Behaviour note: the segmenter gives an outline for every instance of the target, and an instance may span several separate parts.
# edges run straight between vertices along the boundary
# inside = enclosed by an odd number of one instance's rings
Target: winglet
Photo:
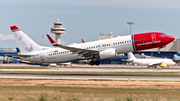
[[[14,30],[18,30],[20,29],[16,26],[10,26],[10,27],[12,31]]]
[[[55,42],[48,34],[46,34],[48,38],[51,43],[52,44],[56,43]]]
[[[82,39],[80,40],[84,43],[86,42]]]

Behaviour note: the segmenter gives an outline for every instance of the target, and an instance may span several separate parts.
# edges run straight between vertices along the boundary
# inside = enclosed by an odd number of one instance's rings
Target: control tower
[[[60,44],[60,34],[65,33],[65,28],[63,28],[62,24],[63,23],[59,21],[59,20],[58,18],[56,22],[54,22],[54,25],[52,29],[51,27],[51,33],[54,33],[55,35],[55,40],[56,44]]]

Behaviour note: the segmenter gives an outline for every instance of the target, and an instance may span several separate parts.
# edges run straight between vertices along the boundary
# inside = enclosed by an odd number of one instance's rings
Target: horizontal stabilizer
[[[24,55],[12,54],[5,54],[2,56],[8,56],[8,57],[12,56],[23,57],[31,57],[31,55]]]

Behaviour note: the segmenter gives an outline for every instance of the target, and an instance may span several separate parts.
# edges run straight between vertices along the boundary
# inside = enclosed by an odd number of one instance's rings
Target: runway
[[[116,65],[107,65],[95,66],[83,67],[83,65],[81,65],[74,67],[52,67],[45,69],[18,69],[18,67],[19,65],[23,66],[27,66],[29,65],[18,64],[12,66],[18,66],[17,67],[17,69],[0,69],[0,78],[15,78],[34,79],[62,79],[81,80],[120,80],[137,81],[135,80],[142,81],[180,81],[180,75],[162,75],[164,74],[156,75],[143,75],[149,72],[156,73],[175,73],[180,72],[180,70],[179,66],[172,66],[169,68],[148,68],[145,66],[136,66]],[[112,74],[119,72],[128,72],[128,74]],[[133,74],[134,72],[143,73],[141,76],[141,74],[135,75],[131,75],[131,73]],[[5,67],[11,66],[13,65],[5,64],[7,65],[0,64],[3,65]],[[99,74],[102,72],[106,72],[109,74]],[[61,73],[63,72],[67,73],[68,74]],[[42,73],[44,72],[49,72],[47,73]],[[28,73],[23,73],[23,72],[27,72]],[[16,73],[19,72],[21,73]],[[80,73],[82,74],[77,74]]]
[[[137,81],[135,80],[142,81],[180,81],[180,75],[130,75],[124,74],[126,75],[120,74],[55,74],[49,73],[51,74],[43,73],[0,73],[0,78],[15,78],[32,79],[61,79],[78,80],[120,80]]]
[[[180,72],[180,68],[148,68],[132,67],[134,68],[130,67],[125,68],[119,67],[51,67],[53,68],[41,69],[0,69],[0,71],[19,72],[17,71],[24,72],[22,71],[37,72],[98,72],[96,73],[101,72]]]

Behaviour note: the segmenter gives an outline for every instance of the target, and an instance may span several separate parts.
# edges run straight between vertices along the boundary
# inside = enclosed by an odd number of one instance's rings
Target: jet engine
[[[161,64],[162,69],[163,68],[167,68],[168,67],[167,64]]]
[[[124,54],[118,54],[114,57],[112,58],[108,58],[110,59],[123,58],[124,56]]]
[[[117,50],[113,48],[109,49],[99,52],[100,58],[103,59],[109,58],[113,58],[117,56]]]

